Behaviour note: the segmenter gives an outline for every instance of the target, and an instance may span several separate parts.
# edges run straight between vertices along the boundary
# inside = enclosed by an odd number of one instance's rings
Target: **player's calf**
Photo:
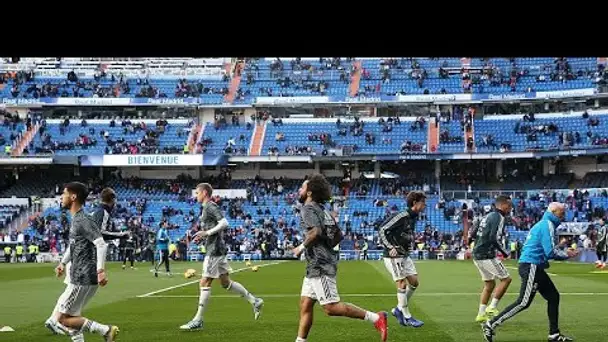
[[[498,307],[499,302],[507,291],[513,279],[509,276],[502,279],[500,281],[494,292],[494,295],[490,304],[487,311],[488,315],[492,318],[498,314],[497,305]]]
[[[322,304],[323,311],[329,316],[339,316],[359,319],[363,320],[367,320],[373,323],[375,323],[379,318],[378,314],[368,311],[362,309],[354,305],[341,302],[334,302],[332,303]]]
[[[382,312],[374,313],[363,309],[349,303],[337,302],[332,303],[322,304],[322,307],[325,313],[329,316],[339,316],[365,320],[371,322],[379,333],[380,333],[382,341],[386,341],[388,332],[387,312]]]
[[[414,290],[419,287],[420,283],[419,284],[419,279],[417,275],[411,275],[406,278],[409,286],[410,287],[414,288]]]
[[[348,311],[348,307],[341,305],[343,303],[332,303],[324,305],[323,304],[322,308],[325,314],[329,316],[345,316],[349,317],[354,316],[351,318],[359,318],[361,319],[364,317],[358,317],[356,313],[351,313],[351,316],[348,316],[347,311]]]
[[[228,274],[224,274],[220,276],[220,281],[223,288],[234,293],[238,294],[246,300],[252,305],[254,314],[254,319],[256,320],[260,317],[264,302],[261,298],[257,298],[251,293],[241,284],[237,282],[231,280]]]
[[[315,302],[314,300],[308,297],[301,297],[300,304],[300,317],[298,329],[298,336],[295,342],[306,342],[309,333],[313,323],[313,310]]]

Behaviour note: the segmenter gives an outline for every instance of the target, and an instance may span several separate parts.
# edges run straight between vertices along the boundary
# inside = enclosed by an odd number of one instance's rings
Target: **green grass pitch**
[[[154,278],[147,263],[137,265],[137,270],[121,270],[119,264],[109,263],[109,285],[99,290],[84,312],[85,316],[100,322],[119,325],[121,332],[119,341],[198,341],[293,342],[297,333],[299,295],[305,265],[301,262],[255,262],[259,265],[274,263],[254,272],[244,268],[244,263],[234,263],[233,268],[239,271],[232,276],[252,292],[265,299],[265,308],[259,321],[254,321],[250,305],[242,299],[234,296],[215,284],[206,314],[204,331],[180,332],[178,327],[191,319],[196,310],[198,293],[196,281],[184,279],[182,273],[189,268],[201,269],[202,263],[173,263],[175,276]],[[478,294],[482,285],[477,269],[469,261],[422,261],[416,263],[421,284],[411,303],[411,312],[426,323],[419,329],[401,327],[389,315],[389,341],[483,341],[478,324],[473,322],[478,308]],[[66,336],[53,336],[43,326],[64,286],[62,281],[54,277],[52,264],[0,264],[0,326],[11,326],[16,332],[0,333],[0,341],[70,341]],[[549,272],[562,294],[560,316],[562,331],[575,337],[577,341],[597,342],[606,340],[607,325],[605,319],[608,309],[608,272],[595,272],[592,264],[554,263]],[[395,288],[381,261],[350,261],[339,264],[338,287],[343,300],[373,311],[389,310],[396,305]],[[545,301],[539,294],[530,308],[498,329],[496,341],[523,342],[546,341],[548,325]],[[309,341],[379,341],[378,335],[369,322],[348,319],[326,317],[318,307]],[[513,262],[507,262],[514,280],[507,295],[499,305],[500,310],[514,300],[519,288],[519,278]],[[87,335],[87,340],[101,340],[99,336]]]

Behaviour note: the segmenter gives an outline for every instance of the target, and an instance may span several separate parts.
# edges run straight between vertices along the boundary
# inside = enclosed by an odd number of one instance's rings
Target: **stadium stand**
[[[67,58],[60,61],[53,59],[40,59],[28,60],[16,65],[3,65],[5,73],[0,73],[0,98],[30,98],[28,99],[65,97],[128,98],[136,97],[147,98],[200,98],[203,104],[222,104],[229,90],[229,76],[226,72],[223,59],[153,59],[149,58],[117,60],[105,59]]]
[[[258,97],[348,96],[352,73],[357,72],[361,74],[357,95],[372,96],[383,95],[484,93],[499,94],[514,92],[548,91],[592,88],[598,71],[597,58],[505,58],[471,59],[467,65],[459,58],[360,58],[294,58],[272,59],[257,58],[244,60],[244,71],[236,67],[236,77],[241,78],[234,93],[235,103],[252,101]],[[85,58],[40,58],[24,60],[17,64],[4,65],[4,73],[0,74],[0,98],[86,97],[200,98],[203,104],[222,104],[231,92],[229,59],[224,58],[208,59],[178,58],[133,58],[117,59]],[[355,67],[360,61],[362,70],[357,71]]]
[[[253,127],[250,123],[241,123],[237,121],[229,124],[225,120],[217,120],[213,123],[207,123],[202,135],[199,138],[199,144],[204,154],[217,155],[229,154],[242,155],[248,155],[252,137]]]
[[[500,150],[516,152],[523,151],[565,149],[585,149],[608,145],[608,137],[605,133],[608,129],[608,115],[604,114],[569,114],[538,114],[536,115],[503,115],[499,116],[489,115],[480,120],[475,120],[475,139],[478,152],[496,151]]]
[[[463,124],[458,121],[440,122],[439,152],[454,152],[461,153],[465,151],[465,144],[464,139]]]
[[[186,120],[141,120],[137,119],[113,120],[80,120],[76,122],[65,120],[48,120],[43,124],[30,145],[34,147],[29,153],[52,153],[64,155],[109,154],[155,154],[182,153],[188,138],[189,132],[193,122]]]
[[[294,59],[250,59],[246,61],[243,77],[239,91],[241,101],[249,97],[273,97],[316,96],[348,96],[350,74],[354,60],[337,58],[321,58],[317,59],[305,58],[296,58]]]
[[[597,69],[597,58],[497,58],[475,59],[471,60],[471,67],[483,70],[483,75],[478,77],[473,76],[473,90],[477,93],[486,93],[499,94],[512,92],[549,91],[584,88],[592,88],[593,84],[591,78]]]
[[[322,154],[324,150],[339,146],[355,146],[353,153],[370,154],[383,154],[401,152],[426,152],[427,132],[427,124],[412,117],[395,119],[391,118],[381,123],[376,119],[340,119],[340,124],[334,119],[318,119],[313,123],[305,119],[284,119],[280,124],[267,121],[263,147],[263,154],[294,155],[306,155],[311,153]]]
[[[338,127],[335,119],[316,119],[313,123],[305,119],[275,119],[264,122],[265,128],[262,151],[267,154],[276,148],[279,155],[297,154],[322,153],[324,149],[340,146],[356,146],[354,153],[363,154],[381,154],[419,152],[427,152],[428,127],[426,119],[409,117],[379,119],[356,119],[342,118]],[[66,129],[64,120],[47,120],[36,133],[28,148],[29,155],[54,153],[67,155],[106,154],[143,153],[183,153],[193,121],[169,119],[165,132],[161,134],[156,120],[142,119],[115,120],[115,127],[110,124],[111,120],[88,120],[84,127],[81,120],[72,120]],[[580,114],[490,115],[473,121],[476,152],[515,152],[562,149],[585,149],[602,147],[608,144],[608,114],[595,112]],[[253,126],[251,122],[228,123],[223,119],[213,123],[206,123],[204,134],[198,137],[198,145],[211,155],[227,154],[248,155],[253,135]],[[441,119],[439,125],[439,153],[465,153],[463,123],[458,120],[461,114],[455,113],[449,121]],[[22,136],[26,128],[23,122],[12,124],[9,119],[0,129],[0,137],[18,139]],[[147,130],[159,132],[158,139],[143,141]],[[231,139],[232,152],[225,152]],[[102,131],[108,134],[108,140],[101,135]]]
[[[461,66],[460,58],[447,58],[429,59],[425,58],[407,59],[394,59],[362,59],[362,78],[359,90],[359,94],[367,96],[378,95],[386,95],[390,96],[412,94],[437,94],[441,93],[456,94],[463,93],[462,81],[458,75],[448,75],[443,68],[455,70],[459,70]]]
[[[486,93],[499,94],[594,88],[597,74],[603,72],[596,58],[449,58],[270,58],[220,59],[172,58],[24,58],[18,64],[2,63],[0,78],[2,98],[76,97],[119,98],[137,97],[152,98],[201,98],[203,104],[220,104],[234,97],[236,104],[264,97],[340,97],[357,96]],[[329,154],[333,147],[352,146],[355,154],[380,155],[398,153],[427,152],[430,128],[427,117],[367,118],[315,119],[279,119],[271,117],[255,128],[255,123],[242,121],[227,123],[225,119],[205,123],[203,134],[194,137],[203,155],[249,155],[254,138],[261,136],[261,154],[288,155]],[[608,145],[606,114],[598,112],[579,114],[486,115],[468,123],[463,121],[470,108],[454,105],[451,112],[439,113],[437,131],[439,143],[435,152],[515,152],[558,149],[585,149]],[[138,127],[140,118],[129,124],[119,119],[112,126],[109,120],[91,120],[85,125],[73,120],[68,126],[61,120],[48,120],[40,126],[29,146],[27,155],[51,153],[68,156],[98,154],[151,153],[183,154],[193,122],[185,120],[168,120],[168,125],[145,119],[145,127]],[[430,192],[428,209],[418,227],[420,233],[430,227],[455,235],[461,225],[457,218],[461,201],[439,197],[434,177],[421,174],[418,182],[389,186],[383,181],[357,181],[346,195],[348,207],[341,210],[341,223],[350,225],[352,233],[373,235],[381,218],[395,205],[400,209],[403,205],[402,192],[422,188]],[[148,180],[139,183],[111,182],[123,199],[124,216],[128,217],[140,211],[144,218],[150,217],[157,223],[167,216],[167,222],[181,227],[172,233],[173,239],[181,239],[191,224],[190,212],[196,205],[189,200],[190,181]],[[539,172],[520,172],[507,166],[497,181],[488,178],[487,172],[469,166],[467,170],[442,169],[441,188],[445,193],[463,191],[501,189],[505,190],[566,188],[574,182],[574,174],[560,173],[544,176]],[[253,222],[259,219],[262,227],[269,216],[290,223],[297,219],[292,207],[295,199],[284,195],[297,191],[298,182],[284,181],[279,195],[276,182],[267,180],[264,186],[234,181],[230,186],[249,188],[251,198],[227,201],[223,204],[228,213],[251,212]],[[46,182],[16,182],[6,177],[4,195],[56,194],[62,177],[34,175],[28,178]],[[14,122],[9,116],[0,132],[5,138],[14,133],[16,141],[30,123]],[[582,186],[605,186],[605,175],[592,173],[583,178]],[[524,212],[541,204],[536,200],[526,198],[521,221],[536,212]],[[464,129],[469,123],[474,134],[474,147],[468,150]],[[251,225],[237,214],[234,219],[235,226]],[[163,215],[169,205],[182,214]],[[338,180],[334,179],[335,192],[343,193]],[[150,132],[159,130],[157,139],[151,139]],[[596,196],[591,200],[603,205],[603,200]],[[296,234],[289,229],[277,235]],[[59,215],[55,207],[46,214]],[[133,205],[134,198],[146,202]],[[477,205],[488,205],[483,198]],[[572,217],[583,215],[579,209]]]

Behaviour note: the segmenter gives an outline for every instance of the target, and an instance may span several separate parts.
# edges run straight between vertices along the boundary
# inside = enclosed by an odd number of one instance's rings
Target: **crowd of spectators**
[[[66,80],[54,82],[49,81],[44,84],[37,83],[33,71],[24,71],[0,73],[0,85],[5,84],[12,80],[11,95],[15,98],[19,97],[23,98],[74,97],[114,98],[124,96],[128,96],[148,98],[167,98],[167,94],[147,77],[129,79],[122,73],[115,74],[107,72],[105,66],[101,64],[95,69],[92,80],[82,80],[73,70],[67,73]],[[174,96],[179,98],[188,97],[198,97],[208,94],[226,95],[229,91],[227,87],[207,86],[201,82],[192,82],[185,79],[178,79],[175,88]],[[134,91],[132,87],[137,87],[139,91]],[[27,88],[23,86],[27,84]]]
[[[190,82],[185,79],[180,79],[178,83],[175,88],[175,98],[198,97],[205,94],[228,95],[229,91],[228,87],[210,87],[206,86],[201,82]]]
[[[105,144],[104,154],[175,154],[183,152],[183,145],[160,146],[160,138],[166,131],[169,125],[168,121],[164,119],[158,119],[154,126],[148,125],[144,122],[133,122],[129,119],[121,120],[120,125],[122,129],[121,135],[115,136],[108,130],[101,129],[97,131],[95,127],[89,125],[85,118],[81,120],[79,127],[72,124],[70,118],[66,118],[59,126],[59,133],[61,137],[75,129],[80,132],[73,141],[68,141],[54,137],[48,130],[46,119],[41,121],[39,132],[41,144],[35,147],[33,139],[29,146],[37,153],[52,153],[59,150],[72,150],[76,148],[85,149],[96,146],[100,143]],[[192,120],[185,128],[176,128],[177,136],[185,141],[194,123]],[[117,128],[117,123],[113,118],[109,123],[109,128]],[[131,137],[137,133],[138,137]],[[139,135],[144,132],[143,136]]]
[[[608,145],[608,135],[596,132],[592,132],[591,128],[599,126],[601,123],[600,118],[592,116],[586,111],[582,115],[582,120],[584,120],[589,129],[585,132],[567,130],[569,127],[560,127],[559,123],[553,122],[539,124],[535,124],[536,120],[534,113],[525,114],[520,121],[516,122],[513,129],[515,134],[525,134],[527,143],[532,143],[538,141],[538,136],[556,136],[556,142],[544,147],[539,145],[527,147],[527,150],[565,149],[571,148],[581,144],[585,144],[597,146],[603,146]],[[490,143],[486,146],[496,146]],[[501,144],[506,145],[510,148],[510,144]]]
[[[306,90],[324,96],[330,86],[330,82],[320,79],[314,79],[315,76],[322,77],[326,71],[337,72],[339,80],[347,85],[350,81],[349,72],[353,72],[351,62],[352,58],[346,58],[346,62],[341,58],[320,58],[318,67],[298,57],[289,61],[290,67],[288,70],[285,66],[285,62],[278,58],[269,64],[269,75],[276,83],[280,90],[278,92],[273,87],[259,87],[259,92],[264,96],[273,97],[271,96],[291,97],[296,96],[290,91]],[[259,79],[266,80],[266,75],[260,75],[259,61],[255,59],[247,59],[245,69],[246,74],[243,80],[247,86],[254,86]],[[242,99],[251,94],[249,89],[245,90],[239,89],[237,92],[237,98]]]

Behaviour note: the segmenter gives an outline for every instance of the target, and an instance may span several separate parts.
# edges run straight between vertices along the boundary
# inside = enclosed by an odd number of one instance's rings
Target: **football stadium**
[[[506,58],[458,57],[106,58],[20,58],[0,58],[0,289],[0,341],[299,341],[510,341],[607,341],[608,275],[608,76],[605,57],[528,57]]]

